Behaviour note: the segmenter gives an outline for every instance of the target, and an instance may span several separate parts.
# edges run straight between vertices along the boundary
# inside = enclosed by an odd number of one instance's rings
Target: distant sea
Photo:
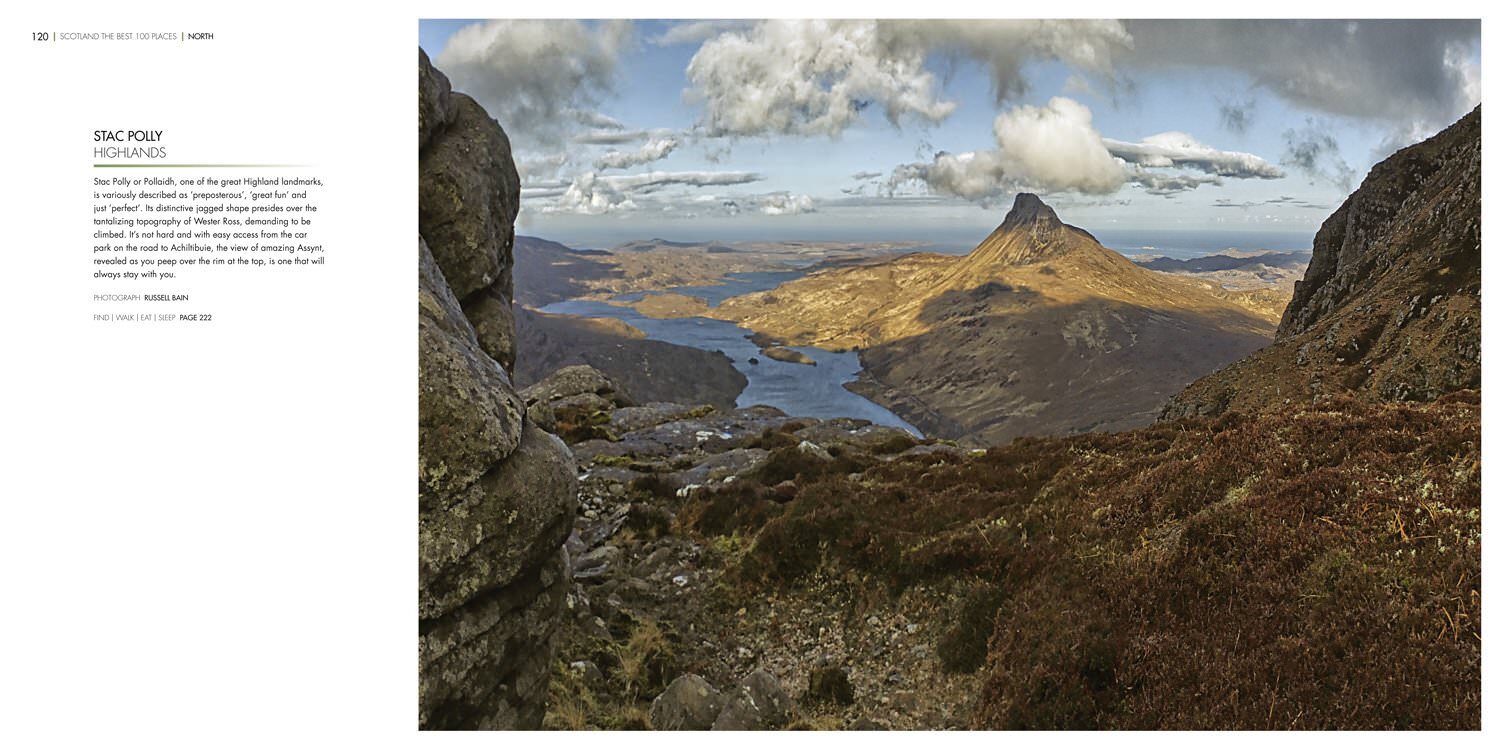
[[[1094,232],[1095,237],[1104,245],[1126,255],[1151,254],[1184,259],[1209,255],[1228,249],[1288,251],[1308,250],[1312,247],[1313,231],[1283,232],[1219,230],[1117,230]]]

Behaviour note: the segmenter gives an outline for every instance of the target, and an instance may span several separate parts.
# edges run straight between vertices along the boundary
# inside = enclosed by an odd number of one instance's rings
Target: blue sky
[[[1447,125],[1478,102],[1478,22],[1209,22],[1199,27],[1168,22],[942,22],[746,23],[520,21],[423,21],[419,42],[459,90],[475,96],[508,131],[524,178],[521,232],[598,246],[646,236],[681,238],[931,239],[961,243],[994,227],[1018,190],[1040,191],[1067,221],[1092,230],[1296,232],[1309,237],[1376,160]]]

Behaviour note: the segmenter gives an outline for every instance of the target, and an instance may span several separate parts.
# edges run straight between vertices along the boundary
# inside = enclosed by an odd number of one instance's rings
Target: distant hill
[[[748,381],[724,354],[645,338],[642,333],[622,321],[547,314],[516,307],[518,351],[514,377],[518,388],[531,385],[563,366],[589,364],[609,376],[638,402],[673,401],[694,405],[709,404],[725,409],[732,408]]]
[[[721,253],[734,252],[735,248],[716,242],[671,241],[659,238],[632,241],[614,247],[613,251],[618,253],[647,252],[660,250],[683,249],[690,249],[713,253]]]
[[[596,259],[609,256],[609,252],[576,250],[565,245],[540,238],[518,235],[515,239],[514,251],[515,301],[534,308],[587,294],[590,290],[589,281],[620,278],[623,274],[617,266]]]
[[[1275,268],[1297,268],[1305,266],[1311,258],[1311,251],[1297,251],[1289,252],[1267,251],[1256,253],[1244,253],[1229,251],[1185,260],[1166,257],[1159,257],[1148,260],[1136,260],[1137,264],[1152,270],[1177,273],[1202,273],[1249,268],[1260,266]]]

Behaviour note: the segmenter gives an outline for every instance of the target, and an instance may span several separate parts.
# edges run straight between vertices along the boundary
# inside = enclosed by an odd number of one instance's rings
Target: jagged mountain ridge
[[[1037,195],[1021,194],[1001,225],[968,255],[957,257],[918,252],[888,261],[819,271],[771,290],[727,300],[712,313],[789,344],[859,349],[867,378],[850,387],[886,406],[930,434],[988,444],[1021,436],[1125,429],[1149,423],[1165,401],[1185,384],[1270,342],[1274,321],[1264,314],[1206,289],[1202,283],[1144,269],[1104,246],[1085,230],[1065,224]]]
[[[1065,253],[1082,243],[1098,244],[1097,240],[1085,230],[1063,223],[1052,208],[1034,194],[1022,193],[1015,198],[1013,206],[1001,224],[966,257],[958,267],[968,269],[981,269],[997,265],[1017,265],[1040,261],[1050,256]]]
[[[1193,414],[1217,414],[1227,410],[1253,411],[1281,405],[1314,401],[1329,394],[1345,391],[1375,399],[1428,401],[1451,391],[1479,386],[1480,180],[1480,112],[1479,108],[1430,139],[1397,152],[1373,168],[1361,185],[1319,229],[1310,266],[1280,321],[1274,345],[1194,383],[1165,408],[1164,419]]]

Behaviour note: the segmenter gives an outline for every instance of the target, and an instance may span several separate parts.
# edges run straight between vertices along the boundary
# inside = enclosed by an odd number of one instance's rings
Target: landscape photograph
[[[418,728],[432,730],[1477,730],[1481,727],[1480,355],[1481,25],[1478,20],[777,19],[773,20],[428,19],[418,23]]]

